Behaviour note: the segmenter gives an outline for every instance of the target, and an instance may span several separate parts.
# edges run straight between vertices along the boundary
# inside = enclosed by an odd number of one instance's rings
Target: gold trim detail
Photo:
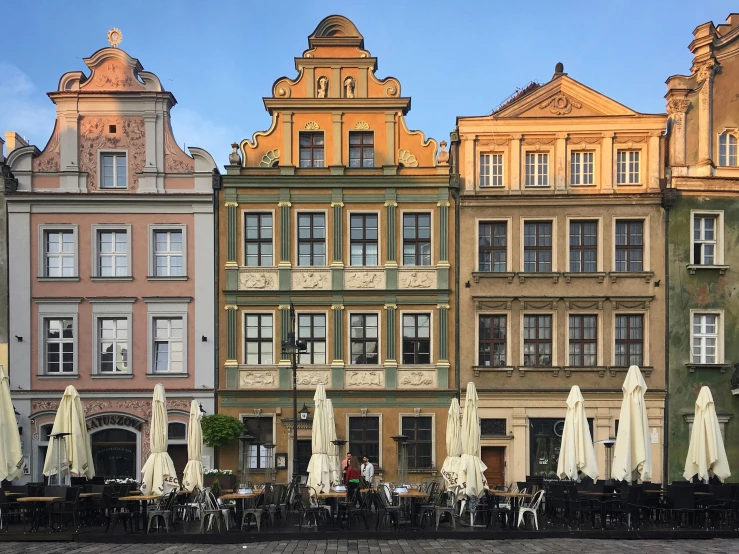
[[[290,309],[290,305],[288,304],[280,304],[279,306],[278,304],[278,309],[281,310],[288,310]]]
[[[450,202],[446,201],[439,201],[441,202],[437,202],[437,207],[450,207]]]
[[[278,202],[278,207],[291,207],[291,202],[287,201],[282,201]]]
[[[107,34],[107,40],[112,48],[117,48],[122,41],[122,32],[117,28],[111,28]]]
[[[450,305],[446,304],[438,304],[437,307],[437,309],[450,309]]]
[[[338,304],[333,304],[331,307],[332,310],[345,310],[344,305]]]
[[[386,201],[384,204],[385,207],[397,207],[397,202],[392,202]]]
[[[336,207],[344,207],[344,203],[342,202],[331,202],[330,206],[331,208]]]
[[[309,130],[319,130],[320,126],[314,121],[309,121],[305,124],[304,129]]]
[[[224,308],[226,310],[236,310],[239,308],[235,305],[231,304],[226,304]]]
[[[227,208],[232,207],[238,207],[238,203],[229,201],[230,202],[224,202],[224,206]]]
[[[384,307],[385,310],[392,309],[397,309],[397,304],[385,304]]]
[[[367,122],[363,121],[359,121],[355,124],[354,129],[359,130],[369,130],[370,128],[369,124]]]

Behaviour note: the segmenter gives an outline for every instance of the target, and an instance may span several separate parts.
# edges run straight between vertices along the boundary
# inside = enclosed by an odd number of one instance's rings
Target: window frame
[[[77,224],[62,224],[58,225],[50,224],[41,224],[37,226],[38,232],[38,261],[37,276],[39,280],[50,281],[62,281],[79,280],[79,233]],[[47,275],[46,260],[47,262],[46,238],[48,233],[63,232],[72,232],[74,249],[73,255],[74,263],[73,261],[74,276],[68,276],[52,277]]]
[[[99,149],[97,158],[98,162],[98,186],[99,190],[104,190],[108,191],[115,190],[129,190],[129,183],[130,173],[128,163],[128,149],[106,149]],[[111,155],[114,159],[113,167],[114,171],[113,179],[117,184],[118,174],[117,158],[123,156],[125,161],[126,173],[125,177],[126,185],[125,187],[113,186],[111,187],[105,186],[104,165],[104,158]]]
[[[402,267],[426,267],[431,268],[435,267],[435,262],[434,249],[435,245],[434,238],[434,213],[430,210],[410,210],[401,210],[399,221],[400,227],[400,245],[401,249],[400,253],[401,263]],[[404,231],[405,227],[404,222],[406,216],[416,216],[416,221],[415,225],[416,237],[418,234],[418,222],[417,215],[429,215],[429,257],[430,263],[427,265],[422,265],[415,263],[412,265],[405,263],[405,244],[406,240],[404,236]],[[408,239],[416,244],[415,257],[416,262],[419,256],[418,244],[425,241],[420,241],[417,236],[416,239]]]
[[[262,450],[262,445],[267,443],[256,442],[249,447],[252,448],[258,448],[259,458],[258,466],[250,466],[250,470],[260,472],[269,469],[275,469],[275,458],[274,449],[270,450]],[[246,427],[246,423],[244,420],[248,418],[253,419],[258,419],[263,420],[270,419],[272,426],[272,443],[276,442],[276,414],[263,414],[257,415],[253,413],[249,414],[245,413],[239,413],[239,419]],[[243,449],[239,447],[239,466],[243,467]],[[270,466],[260,467],[263,458],[270,459]],[[256,437],[258,442],[259,438],[260,437]]]
[[[636,215],[631,217],[614,216],[612,222],[612,244],[611,255],[612,271],[619,274],[640,273],[650,272],[650,216],[642,216]],[[623,222],[637,222],[642,221],[642,269],[638,271],[621,271],[617,269],[617,257],[616,253],[618,249],[616,233],[618,223]]]
[[[690,265],[703,268],[719,266],[724,265],[724,210],[690,210]],[[713,264],[705,264],[695,259],[695,246],[696,242],[694,237],[695,229],[695,221],[696,217],[705,218],[714,218],[715,222],[715,226],[714,231],[715,235],[714,260]]]
[[[431,418],[431,437],[430,444],[431,448],[430,459],[430,466],[424,467],[413,466],[410,459],[410,453],[408,460],[408,468],[410,471],[425,470],[436,468],[436,419],[434,413],[424,413],[416,414],[400,413],[398,416],[398,434],[403,434],[403,421],[405,418],[417,420],[420,418]],[[406,444],[410,444],[410,439]]]
[[[716,145],[717,144],[718,153],[717,157],[718,161],[718,167],[732,168],[739,167],[739,134],[736,128],[732,129],[725,128],[721,133],[718,134]],[[733,137],[734,143],[734,164],[731,163],[731,154],[730,150],[731,146],[730,142]],[[722,138],[726,136],[726,144],[722,145]],[[722,149],[726,149],[724,153],[722,153]]]
[[[505,170],[504,153],[500,151],[484,151],[478,153],[478,163],[477,167],[478,173],[478,186],[480,189],[495,188],[504,188],[505,184]],[[483,175],[483,157],[488,158],[488,168],[487,175]],[[485,176],[487,179],[487,184],[482,183]]]
[[[548,310],[536,311],[520,311],[520,366],[526,368],[554,368],[558,366],[557,361],[557,312]],[[525,319],[528,316],[549,316],[551,319],[551,350],[551,362],[549,366],[533,365],[525,365],[525,345],[527,341],[524,337]],[[543,342],[537,339],[535,342]],[[537,326],[537,336],[538,334],[538,324]]]
[[[642,365],[638,367],[650,367],[649,348],[649,312],[645,310],[618,310],[613,312],[611,327],[612,334],[611,349],[612,347],[611,362],[613,367],[622,368],[627,368],[631,365],[629,359],[626,360],[629,365],[622,366],[617,364],[617,318],[620,316],[630,317],[631,316],[640,316],[642,320]],[[628,344],[634,341],[628,339],[620,342]],[[626,356],[630,359],[630,350]]]
[[[328,240],[330,224],[327,210],[307,210],[296,210],[295,215],[295,267],[329,267],[329,244]],[[300,245],[301,243],[299,221],[300,223],[300,216],[311,215],[311,239],[304,239],[304,242],[308,242],[311,246],[311,265],[300,265]],[[324,248],[324,265],[315,265],[312,263],[314,258],[313,247],[314,244],[320,244],[321,240],[313,237],[315,227],[313,223],[313,217],[321,214],[324,218],[324,236],[323,240]]]
[[[532,274],[541,273],[548,274],[557,272],[557,215],[550,217],[525,217],[520,218],[520,235],[519,239],[520,249],[520,272],[527,274]],[[538,271],[539,260],[537,255],[537,271],[532,272],[525,269],[525,254],[526,250],[525,241],[525,227],[527,223],[545,223],[547,222],[551,223],[551,244],[550,248],[551,256],[551,269],[546,272]],[[536,247],[538,252],[540,248]]]
[[[242,322],[241,358],[242,364],[250,367],[254,367],[268,365],[277,365],[279,361],[280,352],[279,348],[276,323],[276,311],[258,311],[242,310],[241,314]],[[250,364],[248,361],[246,344],[248,339],[246,334],[247,326],[247,316],[260,316],[260,336],[262,327],[261,320],[261,316],[268,316],[272,317],[272,363],[261,362],[261,347],[259,353],[260,361],[256,364]],[[269,341],[260,337],[256,340],[252,339],[253,342],[265,343]]]
[[[614,182],[617,187],[624,186],[642,186],[643,164],[643,150],[639,148],[616,148],[614,157],[615,163],[615,177]],[[624,175],[625,181],[621,182],[619,179],[621,174],[619,157],[622,153],[628,156],[625,162],[625,171]],[[637,160],[636,181],[632,180],[634,172],[631,169],[631,164],[634,163],[630,158],[630,154],[637,154]]]
[[[502,219],[486,219],[476,218],[477,240],[477,246],[475,250],[475,272],[484,273],[505,273],[510,271],[511,263],[511,257],[510,257],[512,237],[510,235],[510,218]],[[494,226],[501,224],[505,227],[506,246],[503,248],[493,246],[494,232]],[[481,225],[492,225],[491,247],[480,247]],[[502,251],[505,253],[505,268],[501,271],[495,271],[494,253]],[[486,271],[481,268],[481,254],[489,251],[491,255],[490,271]]]
[[[400,312],[400,322],[398,331],[399,335],[400,356],[399,365],[404,366],[427,366],[435,364],[434,347],[434,325],[435,323],[433,310],[404,310]],[[404,338],[403,332],[404,328],[403,320],[406,315],[412,316],[416,316],[416,321],[418,315],[429,315],[429,363],[424,363],[420,362],[404,363],[404,350],[403,346]],[[410,340],[419,341],[417,337]],[[414,347],[414,358],[417,351]],[[416,322],[416,330],[418,325]]]
[[[551,188],[551,164],[549,163],[552,152],[549,150],[527,149],[523,151],[522,163],[523,161],[523,179],[524,189],[540,189]],[[533,165],[535,169],[533,174],[529,175],[529,165],[528,160],[529,156],[534,156],[535,161]],[[541,163],[540,156],[546,156],[546,172],[541,174]],[[529,184],[529,176],[537,183]],[[547,182],[544,184],[538,183],[543,178]]]
[[[190,298],[177,299],[164,297],[145,297],[144,300],[147,306],[147,366],[146,373],[147,377],[162,378],[187,376],[191,373],[189,366],[189,308]],[[182,372],[155,372],[154,333],[154,320],[162,318],[171,319],[182,318]]]
[[[326,147],[325,132],[321,130],[313,130],[309,131],[298,131],[298,169],[319,169],[326,168]],[[302,151],[307,148],[311,153],[311,164],[308,166],[302,166]],[[319,150],[323,153],[323,158],[321,161],[321,165],[316,165],[316,160],[314,157],[314,152]],[[311,136],[311,146],[304,146],[301,144],[301,140],[304,135],[307,136]],[[319,147],[313,144],[313,137],[318,135],[322,136],[323,144]]]
[[[258,268],[256,267],[273,268],[277,266],[275,241],[276,235],[276,227],[275,210],[245,209],[241,211],[241,242],[240,246],[242,250],[241,260],[244,267]],[[261,253],[260,256],[260,264],[256,266],[250,266],[247,262],[247,250],[246,246],[248,242],[257,242],[257,240],[252,239],[248,241],[246,237],[246,217],[254,215],[270,215],[272,219],[272,228],[271,251],[272,265],[261,265]],[[266,243],[265,239],[257,239],[261,243]],[[259,232],[261,237],[261,226]]]
[[[569,177],[568,182],[570,186],[575,187],[595,186],[596,168],[596,154],[594,150],[588,149],[569,149],[570,158],[568,170]],[[593,158],[589,163],[591,170],[589,174],[584,171],[586,163],[581,159],[585,155],[589,155]],[[590,179],[589,183],[584,182],[587,175]],[[576,183],[574,181],[576,176],[580,182]],[[577,172],[572,170],[577,165]],[[575,157],[580,157],[576,162],[574,159]]]
[[[314,352],[311,350],[300,355],[299,364],[318,366],[330,365],[332,356],[330,349],[332,345],[329,340],[330,332],[328,311],[319,310],[315,311],[307,310],[296,311],[295,317],[296,325],[296,340],[304,340],[306,343],[319,342],[311,337],[307,338],[300,335],[300,316],[311,316],[311,323],[315,316],[323,316],[325,324],[324,349],[325,359],[323,363],[314,363]],[[312,322],[311,327],[312,333],[315,326]],[[310,361],[305,361],[307,356],[309,356]]]
[[[477,346],[474,366],[487,369],[497,369],[511,367],[511,336],[510,332],[511,324],[511,313],[496,311],[490,312],[476,312],[477,319],[475,331],[475,342]],[[504,327],[505,333],[505,338],[503,341],[504,347],[505,363],[502,365],[494,365],[494,363],[487,365],[481,364],[481,357],[482,353],[481,348],[484,342],[488,342],[492,345],[502,343],[498,340],[492,339],[483,342],[481,335],[481,318],[490,316],[493,320],[497,317],[505,317],[505,323]],[[491,362],[493,361],[492,350],[491,348]]]
[[[347,366],[357,366],[382,367],[383,363],[382,356],[382,314],[380,311],[368,310],[353,310],[347,312],[347,319],[346,326],[348,330],[347,335],[347,351],[348,355]],[[353,359],[352,344],[355,342],[351,332],[352,328],[352,316],[377,316],[377,363],[372,363],[354,364]],[[360,340],[365,343],[369,340],[364,338]]]
[[[581,368],[593,368],[602,366],[602,352],[603,350],[601,312],[596,312],[592,311],[569,311],[566,313],[567,319],[567,334],[566,338],[567,344],[567,366]],[[572,338],[571,317],[581,318],[588,317],[595,317],[595,340],[575,339]],[[590,365],[580,364],[572,364],[572,355],[570,352],[570,346],[573,342],[581,344],[595,344],[595,363]],[[583,350],[581,350],[579,361],[584,361],[585,355]]]
[[[383,426],[382,415],[381,413],[363,414],[358,414],[348,413],[346,416],[346,421],[347,437],[348,441],[347,445],[348,451],[359,454],[352,445],[351,440],[351,424],[352,420],[365,420],[368,418],[376,418],[378,421],[378,455],[377,460],[373,460],[370,456],[370,462],[374,464],[376,470],[382,467],[383,447]],[[367,444],[367,441],[363,441],[359,444]],[[361,455],[366,455],[363,451]],[[366,429],[364,431],[366,434]]]
[[[724,364],[725,348],[725,331],[724,327],[725,313],[724,309],[690,309],[690,360],[689,365],[702,366],[711,366]],[[702,347],[701,357],[701,361],[694,361],[694,340],[695,336],[694,329],[694,318],[697,316],[708,316],[716,316],[716,350],[715,361],[711,362],[703,361],[705,354],[704,350],[705,346]],[[707,334],[701,333],[702,336],[710,336]]]
[[[153,280],[187,280],[188,276],[187,264],[188,260],[187,253],[187,225],[183,224],[150,224],[148,234],[149,260],[148,279]],[[182,262],[182,274],[177,276],[169,275],[157,275],[156,256],[157,256],[155,236],[157,232],[180,232],[182,239],[182,250],[181,254]]]
[[[79,326],[78,321],[79,305],[83,298],[45,298],[43,299],[34,299],[37,306],[37,337],[43,337],[43,341],[37,341],[37,377],[53,379],[58,378],[79,378]],[[50,374],[46,372],[46,354],[45,323],[46,319],[72,319],[73,339],[73,373]]]
[[[567,272],[574,274],[590,274],[602,272],[603,264],[603,231],[602,233],[603,225],[602,217],[587,218],[583,217],[566,217],[567,231],[566,250],[567,268]],[[573,271],[572,266],[571,254],[573,247],[571,244],[571,228],[573,223],[596,223],[596,242],[595,246],[596,254],[596,268],[592,271]],[[591,247],[576,246],[575,249],[581,252],[591,249]],[[581,256],[581,267],[583,266]]]
[[[375,148],[375,135],[374,130],[350,130],[347,139],[347,155],[347,169],[368,169],[377,167],[375,156],[376,151]],[[363,141],[360,141],[360,144],[353,146],[360,149],[360,166],[351,166],[351,151],[353,147],[351,142],[352,135],[360,135],[360,137],[368,136],[372,137],[372,145],[365,145]],[[372,165],[364,165],[364,152],[369,146],[371,146],[372,154]]]
[[[187,373],[184,359],[184,350],[186,347],[182,336],[178,339],[172,336],[172,323],[179,320],[181,327],[181,334],[184,335],[184,328],[185,322],[182,317],[174,317],[157,315],[152,318],[152,330],[153,334],[151,347],[153,361],[150,370],[151,373],[159,375],[163,374],[166,375]],[[159,371],[157,368],[157,344],[165,341],[168,345],[167,361],[168,367],[167,371]],[[182,366],[182,370],[176,371],[171,369],[172,362],[172,343],[181,342],[182,355],[183,359],[180,362]],[[156,334],[157,330],[157,321],[168,321],[168,330],[169,336],[164,340],[159,340]]]
[[[382,262],[381,255],[381,245],[380,241],[382,221],[380,212],[369,210],[353,210],[348,212],[347,223],[347,234],[348,238],[347,243],[348,252],[347,253],[348,267],[381,267]],[[377,265],[353,265],[352,260],[352,244],[363,244],[363,261],[366,262],[366,245],[370,244],[374,241],[364,238],[360,240],[355,240],[351,238],[352,224],[352,216],[361,216],[365,222],[367,216],[375,216],[377,219],[377,238],[374,242],[377,248]],[[366,227],[363,227],[363,235],[366,236]]]
[[[120,280],[132,280],[132,258],[133,254],[132,245],[132,226],[129,224],[96,224],[92,226],[92,274],[91,276],[92,280],[104,281],[109,280],[113,281]],[[99,239],[100,233],[107,232],[123,232],[126,231],[127,243],[127,267],[128,273],[124,276],[101,276],[99,263],[100,259],[99,244]]]

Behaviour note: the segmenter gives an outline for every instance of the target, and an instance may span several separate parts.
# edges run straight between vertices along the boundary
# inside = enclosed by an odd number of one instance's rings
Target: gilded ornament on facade
[[[107,40],[112,48],[117,48],[122,40],[122,33],[118,28],[113,28],[108,31],[107,36]]]
[[[359,130],[368,130],[370,127],[368,123],[364,121],[359,121],[355,124],[354,129]]]
[[[314,121],[309,121],[305,124],[304,129],[309,130],[316,130],[320,129],[320,126]]]
[[[571,113],[573,108],[582,108],[582,104],[571,99],[561,91],[559,91],[553,96],[543,102],[539,106],[540,109],[544,109],[549,108],[551,112],[556,115],[565,115]]]
[[[398,163],[406,167],[418,167],[418,162],[416,158],[412,153],[405,149],[399,149],[398,154]]]
[[[264,154],[260,162],[260,168],[270,168],[275,166],[279,160],[280,156],[280,152],[279,149],[273,149]]]

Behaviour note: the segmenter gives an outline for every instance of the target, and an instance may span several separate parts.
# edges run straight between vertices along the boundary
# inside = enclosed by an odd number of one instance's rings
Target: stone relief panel
[[[323,383],[328,389],[330,386],[330,375],[331,371],[328,369],[299,369],[297,372],[297,386],[301,388],[315,388],[319,383]]]
[[[385,277],[385,270],[381,268],[379,269],[363,269],[359,270],[347,269],[344,272],[344,289],[385,289],[386,282]]]
[[[98,170],[100,150],[115,150],[127,149],[128,192],[134,192],[138,186],[138,174],[143,172],[145,164],[145,151],[146,147],[144,117],[130,116],[108,116],[106,117],[82,117],[79,126],[79,158],[80,170],[87,173],[87,186],[89,191],[99,190]],[[115,132],[111,133],[111,126],[115,126]]]
[[[415,268],[407,268],[399,269],[398,274],[398,287],[402,289],[431,289],[436,288],[437,284],[436,269],[423,269]]]
[[[331,274],[328,268],[322,269],[310,268],[308,269],[292,269],[291,282],[292,289],[297,290],[331,290]]]
[[[176,142],[171,129],[168,123],[165,129],[164,137],[165,159],[165,173],[190,173],[194,172],[194,160],[183,151]]]
[[[243,389],[256,388],[277,388],[278,384],[278,374],[276,369],[245,369],[241,368],[239,374],[239,388]]]
[[[46,146],[41,154],[33,160],[33,172],[58,172],[60,168],[59,128],[59,122],[57,121],[55,125],[54,130]]]
[[[350,370],[345,372],[345,388],[384,388],[385,378],[384,371],[383,369],[373,370]]]
[[[436,369],[422,369],[404,370],[398,369],[398,388],[436,388],[437,384]]]
[[[109,90],[118,90],[141,91],[145,90],[145,86],[136,78],[132,68],[117,60],[111,59],[94,68],[93,72],[89,80],[83,84],[83,88],[87,90],[92,89],[96,91]]]
[[[248,290],[252,289],[261,290],[277,290],[279,286],[278,275],[278,269],[245,268],[243,267],[239,269],[239,275],[238,290]]]

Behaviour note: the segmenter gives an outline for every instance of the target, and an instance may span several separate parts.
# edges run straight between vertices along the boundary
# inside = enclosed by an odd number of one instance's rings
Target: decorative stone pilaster
[[[384,204],[386,211],[386,226],[385,230],[387,259],[386,260],[386,265],[398,266],[396,255],[397,251],[396,232],[396,223],[397,202],[393,201],[386,201]]]
[[[667,104],[667,112],[670,118],[670,166],[672,167],[673,175],[675,175],[675,167],[686,166],[686,146],[685,117],[687,110],[690,105],[690,101],[685,98],[671,98]]]
[[[601,177],[601,186],[603,191],[609,192],[613,192],[613,177],[614,173],[613,152],[613,147],[614,133],[610,132],[602,133],[602,154]]]
[[[437,376],[437,387],[445,389],[449,386],[449,374],[450,364],[448,358],[449,316],[450,305],[446,304],[437,304],[438,318],[438,341]]]
[[[237,213],[238,207],[238,203],[233,201],[227,201],[224,203],[227,218],[226,227],[227,258],[225,268],[226,290],[236,290],[238,287],[238,264],[237,260],[238,230]]]
[[[510,140],[511,163],[510,164],[510,181],[511,193],[516,194],[520,194],[521,190],[521,144],[522,134],[517,134],[515,135],[511,135]]]
[[[712,144],[713,140],[712,131],[712,112],[713,78],[718,68],[718,62],[714,59],[708,59],[702,63],[696,68],[695,72],[700,88],[698,96],[699,100],[698,105],[699,134],[698,157],[699,175],[711,175],[713,165],[712,158]]]
[[[345,363],[343,359],[344,349],[344,306],[340,304],[335,304],[331,307],[333,315],[333,346],[332,377],[331,382],[333,388],[344,388],[344,369]]]
[[[293,147],[292,143],[293,139],[293,135],[292,131],[293,125],[293,114],[289,112],[284,112],[281,114],[283,126],[283,150],[281,158],[280,169],[281,174],[286,175],[284,174],[290,175],[294,174],[295,166],[293,159]]]
[[[449,212],[450,202],[446,200],[437,202],[437,204],[439,215],[439,265],[449,265]]]
[[[237,348],[237,319],[238,309],[236,305],[231,304],[225,306],[226,314],[226,350],[227,358],[224,365],[226,372],[226,386],[229,390],[238,388],[238,371]]]
[[[554,177],[555,183],[555,193],[566,193],[567,157],[566,159],[567,140],[567,133],[557,134],[555,144],[555,173]]]
[[[280,233],[279,256],[278,270],[279,274],[279,290],[291,290],[291,260],[290,255],[291,219],[290,215],[291,202],[282,200],[278,204],[280,215]]]
[[[397,388],[397,366],[398,364],[396,356],[396,320],[397,304],[386,304],[384,308],[386,312],[385,323],[385,335],[386,340],[385,359],[384,363],[385,367],[385,388]]]
[[[334,266],[343,266],[343,214],[344,202],[332,202],[331,206],[333,213],[333,257],[331,265]]]
[[[288,339],[288,334],[291,330],[290,311],[290,304],[281,304],[277,307],[280,311],[280,338],[281,344]],[[280,364],[290,364],[290,357],[280,349]]]

